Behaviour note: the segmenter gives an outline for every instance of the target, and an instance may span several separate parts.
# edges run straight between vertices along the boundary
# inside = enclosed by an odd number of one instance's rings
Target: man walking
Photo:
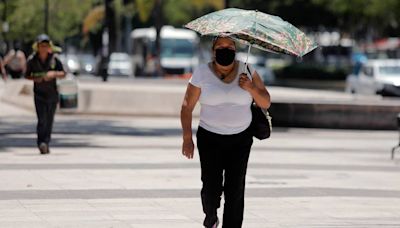
[[[46,154],[50,153],[49,146],[51,135],[53,122],[56,109],[59,98],[56,81],[57,78],[65,78],[65,73],[62,64],[54,55],[52,52],[52,42],[47,34],[42,34],[37,37],[35,44],[33,45],[36,50],[29,58],[27,64],[27,68],[25,76],[26,78],[34,81],[34,101],[38,120],[37,127],[37,145],[41,154]]]
[[[8,73],[13,79],[17,79],[22,77],[26,70],[26,57],[23,51],[20,50],[20,43],[17,41],[15,41],[13,47],[7,54],[4,59],[4,64]]]

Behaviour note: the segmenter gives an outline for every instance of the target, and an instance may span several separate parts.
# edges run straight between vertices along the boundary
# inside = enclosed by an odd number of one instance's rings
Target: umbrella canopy
[[[291,24],[283,20],[279,17],[260,12],[256,10],[245,10],[233,8],[229,8],[205,15],[192,21],[185,25],[185,27],[196,31],[202,35],[229,36],[236,40],[263,50],[279,53],[283,53],[296,56],[301,57],[316,48],[317,44],[313,40],[308,37],[301,31]]]

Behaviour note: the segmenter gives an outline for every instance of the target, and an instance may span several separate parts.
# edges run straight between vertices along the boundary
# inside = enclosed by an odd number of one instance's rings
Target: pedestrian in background
[[[0,71],[1,77],[4,81],[7,80],[7,74],[5,70],[4,63],[2,56],[0,54]]]
[[[254,99],[259,107],[266,108],[270,107],[270,96],[257,72],[251,66],[247,68],[243,62],[235,60],[236,48],[235,42],[230,37],[218,37],[213,40],[212,52],[213,56],[213,61],[207,64],[200,65],[195,70],[189,82],[181,110],[181,120],[183,131],[183,137],[182,154],[190,159],[194,156],[194,145],[192,137],[192,113],[197,102],[201,103],[200,121],[197,133],[197,146],[200,158],[202,187],[201,194],[202,204],[205,215],[203,226],[214,228],[218,226],[219,220],[217,216],[217,210],[220,206],[221,195],[223,191],[225,200],[223,219],[223,228],[238,228],[242,226],[244,207],[244,201],[245,179],[249,154],[253,141],[251,132],[249,128],[252,120],[252,115],[250,107]],[[249,75],[242,73],[250,71]]]
[[[59,94],[57,89],[56,78],[64,78],[66,74],[60,61],[56,58],[52,52],[52,42],[46,34],[42,34],[38,36],[36,41],[33,46],[35,51],[29,58],[27,63],[26,78],[34,81],[34,99],[37,117],[38,118],[37,129],[37,145],[41,154],[46,154],[50,153],[49,146],[56,107],[59,100]]]
[[[6,68],[7,73],[11,76],[11,78],[15,79],[23,77],[24,74],[26,70],[26,57],[24,52],[20,50],[21,46],[19,42],[15,41],[13,45],[13,49],[10,50],[7,54],[4,59],[4,64]]]

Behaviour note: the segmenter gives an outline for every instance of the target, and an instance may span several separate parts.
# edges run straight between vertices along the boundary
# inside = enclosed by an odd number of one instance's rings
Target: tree
[[[297,26],[304,26],[316,30],[320,28],[332,29],[336,29],[349,34],[356,38],[363,38],[372,32],[374,37],[392,35],[398,36],[400,32],[400,27],[399,23],[400,19],[400,1],[396,0],[304,0],[270,0],[266,1],[262,0],[231,0],[230,6],[248,9],[257,9],[261,11],[279,16]]]
[[[173,25],[179,27],[191,20],[210,12],[224,8],[224,0],[194,0],[190,1],[182,0],[162,0],[164,20],[164,24]],[[140,22],[147,25],[151,19],[152,13],[154,9],[156,0],[135,0],[135,15],[136,13]]]
[[[170,0],[165,2],[164,13],[167,23],[175,26],[180,27],[192,20],[203,15],[214,11],[219,10],[224,8],[224,0],[204,0],[182,1],[178,1]]]
[[[29,41],[34,40],[37,35],[44,32],[43,27],[45,17],[44,16],[44,5],[45,1],[41,0],[15,0],[11,1],[7,0],[7,4],[9,5],[8,20],[10,27],[8,35],[8,39],[21,39],[25,41]],[[83,0],[85,1],[77,0],[49,0],[49,19],[48,23],[49,27],[49,35],[57,42],[63,42],[65,37],[75,35],[80,33],[80,29],[84,16],[92,6],[93,0]]]

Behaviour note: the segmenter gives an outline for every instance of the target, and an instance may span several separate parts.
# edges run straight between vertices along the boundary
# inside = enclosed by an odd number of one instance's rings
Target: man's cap
[[[51,40],[49,36],[45,34],[41,34],[37,37],[36,41],[37,43],[41,43],[45,42],[50,43],[51,41]]]

